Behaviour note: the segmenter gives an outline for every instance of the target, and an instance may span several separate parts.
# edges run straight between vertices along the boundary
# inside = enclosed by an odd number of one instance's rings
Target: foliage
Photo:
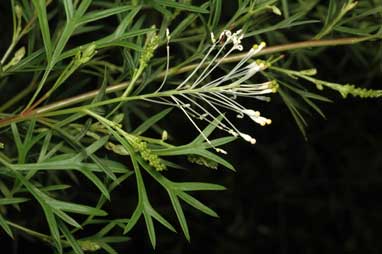
[[[370,98],[382,97],[382,91],[317,79],[313,59],[319,55],[324,47],[358,44],[354,49],[364,61],[368,43],[380,43],[376,50],[381,51],[382,26],[377,22],[382,12],[376,1],[329,1],[241,0],[229,2],[219,0],[201,1],[134,1],[69,0],[55,1],[34,0],[29,2],[12,0],[8,3],[13,24],[11,36],[2,39],[9,42],[2,52],[0,63],[1,114],[0,189],[0,226],[9,237],[14,237],[15,232],[22,232],[50,244],[56,253],[79,253],[102,250],[108,253],[118,253],[112,246],[117,243],[125,242],[139,219],[143,217],[151,244],[155,249],[157,237],[154,220],[175,233],[176,229],[152,204],[156,196],[150,190],[149,177],[156,181],[166,192],[184,236],[189,241],[191,237],[182,201],[209,216],[218,217],[216,212],[188,192],[225,190],[223,186],[211,183],[171,180],[179,169],[198,167],[236,169],[224,158],[226,151],[220,147],[239,138],[254,144],[256,140],[232,123],[232,111],[240,118],[247,117],[261,125],[271,124],[270,120],[243,105],[251,103],[250,108],[258,107],[259,100],[268,103],[271,99],[264,94],[276,93],[283,100],[303,133],[307,124],[303,114],[308,113],[310,108],[324,116],[316,102],[331,102],[325,95],[319,94],[324,87],[337,91],[345,98],[349,95]],[[126,211],[123,217],[112,217],[113,193],[136,182],[137,203],[132,212]],[[165,128],[171,129],[173,114],[181,114],[200,133],[186,143]],[[24,207],[32,204],[38,216],[43,215],[49,231],[42,233],[11,214],[18,210],[23,215]],[[85,203],[77,190],[81,185],[98,190]],[[233,10],[228,19],[222,16],[222,10],[227,5]],[[371,54],[370,63],[381,61],[379,54]],[[213,132],[219,128],[224,133],[225,137],[215,137]],[[285,51],[293,51],[290,57],[278,54]],[[304,81],[312,82],[318,89],[309,87]],[[244,48],[250,48],[244,53],[236,53]],[[263,57],[254,61],[254,56]]]

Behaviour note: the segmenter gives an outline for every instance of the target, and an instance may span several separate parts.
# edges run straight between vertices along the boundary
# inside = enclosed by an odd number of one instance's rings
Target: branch
[[[305,48],[322,47],[329,46],[350,45],[369,40],[374,39],[379,37],[371,36],[365,37],[354,37],[334,39],[324,40],[313,40],[297,42],[286,44],[267,47],[262,50],[257,54],[255,55],[256,57],[275,53],[293,50]],[[180,68],[173,68],[169,70],[168,75],[174,75],[190,71],[194,69],[198,64],[193,64]],[[239,54],[235,54],[229,57],[227,57],[221,62],[223,63],[239,62],[247,53],[241,53]],[[158,76],[160,77],[164,76],[164,73],[162,73]],[[207,62],[205,65],[209,64]]]
[[[346,45],[350,45],[374,39],[378,39],[381,37],[371,36],[365,37],[353,37],[333,39],[323,40],[313,40],[297,42],[287,44],[272,46],[266,48],[259,52],[256,56],[266,55],[281,52],[305,48],[333,46]],[[23,115],[10,117],[0,120],[0,127],[8,125],[10,122],[21,121],[26,118],[28,118],[47,112],[62,108],[88,100],[93,98],[101,91],[97,89],[82,94],[49,104],[38,108]],[[193,70],[198,64],[193,64],[180,68],[170,68],[167,74],[173,76]],[[107,87],[105,93],[111,93],[125,89],[129,84],[129,82],[123,82],[118,84]],[[239,53],[226,58],[221,62],[228,63],[240,61],[246,53]],[[158,75],[156,79],[164,78],[165,74],[165,71]]]

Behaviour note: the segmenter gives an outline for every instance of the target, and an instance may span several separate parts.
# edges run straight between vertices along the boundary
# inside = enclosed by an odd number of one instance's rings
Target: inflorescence
[[[236,137],[240,137],[252,144],[256,143],[255,138],[239,130],[224,114],[223,110],[232,111],[236,113],[238,118],[248,117],[256,123],[262,126],[270,124],[271,120],[262,116],[259,111],[246,108],[237,101],[237,97],[245,97],[254,98],[262,100],[270,100],[263,95],[277,92],[277,85],[275,81],[271,81],[255,84],[249,82],[249,79],[259,72],[269,67],[266,62],[259,60],[248,63],[248,60],[260,52],[265,46],[264,42],[253,46],[239,62],[226,74],[218,78],[211,81],[206,80],[222,63],[234,50],[242,51],[243,47],[241,41],[244,35],[240,29],[234,33],[225,29],[220,35],[217,40],[212,32],[211,37],[212,44],[204,57],[192,72],[174,89],[178,92],[169,96],[165,96],[147,100],[157,103],[175,106],[180,108],[209,144],[213,146],[194,121],[195,118],[203,120],[216,125],[219,129],[223,130]],[[163,85],[162,84],[156,92],[161,92]],[[219,152],[225,153],[224,150],[214,148]],[[224,53],[226,47],[230,47],[228,51]],[[217,120],[219,116],[223,117],[221,121]],[[169,32],[167,32],[167,37],[169,41]],[[212,52],[216,52],[214,56]]]

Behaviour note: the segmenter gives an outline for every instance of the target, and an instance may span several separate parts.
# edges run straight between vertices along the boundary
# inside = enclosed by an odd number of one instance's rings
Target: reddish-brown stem
[[[375,37],[350,37],[348,38],[343,38],[323,40],[313,40],[297,42],[286,44],[273,46],[263,49],[257,56],[265,55],[275,53],[298,49],[306,48],[330,46],[349,45],[372,39]],[[100,90],[98,89],[75,96],[40,107],[36,109],[36,104],[33,105],[31,109],[17,116],[13,116],[0,120],[0,127],[5,126],[12,122],[16,122],[36,116],[43,113],[72,105],[94,98]],[[168,71],[168,75],[174,75],[183,73],[192,70],[198,65],[193,64],[180,68],[173,68]],[[110,86],[106,88],[106,93],[116,92],[125,89],[129,84],[129,82],[122,82],[122,83]],[[228,63],[240,61],[246,53],[239,53],[226,58],[221,62]],[[163,78],[166,72],[162,72],[157,78]]]

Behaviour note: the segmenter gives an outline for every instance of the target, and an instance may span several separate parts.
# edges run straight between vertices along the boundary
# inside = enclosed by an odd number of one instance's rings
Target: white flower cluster
[[[210,123],[216,123],[217,116],[222,116],[223,120],[217,122],[217,127],[225,131],[234,136],[239,136],[252,144],[256,143],[255,139],[249,135],[238,130],[227,117],[223,114],[222,110],[227,110],[236,112],[238,118],[248,117],[256,123],[263,126],[271,123],[271,120],[261,116],[260,112],[255,110],[246,108],[236,101],[237,97],[248,97],[265,100],[269,99],[263,95],[268,94],[276,91],[277,87],[276,83],[272,81],[256,84],[249,83],[248,80],[259,71],[263,70],[267,67],[265,63],[261,61],[255,61],[251,63],[247,63],[249,59],[253,57],[265,47],[264,41],[258,45],[254,45],[236,65],[227,74],[207,83],[206,78],[235,50],[242,51],[243,49],[241,42],[243,35],[241,29],[234,33],[225,29],[220,35],[218,39],[211,32],[211,37],[212,45],[204,57],[197,66],[188,76],[184,81],[175,88],[176,93],[174,93],[168,97],[161,97],[152,101],[163,104],[179,107],[203,136],[202,132],[193,119],[198,118],[206,121]],[[227,52],[223,53],[227,45],[231,45]],[[212,145],[208,138],[204,136],[207,142]],[[163,83],[157,91],[159,93],[163,86]],[[217,51],[214,56],[211,56],[213,51]],[[219,152],[225,152],[220,149],[215,149]]]

